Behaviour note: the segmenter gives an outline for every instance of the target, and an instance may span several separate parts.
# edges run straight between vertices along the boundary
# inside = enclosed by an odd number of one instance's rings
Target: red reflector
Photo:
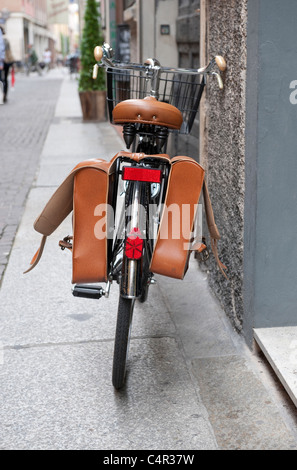
[[[160,183],[161,181],[161,174],[162,174],[161,170],[152,169],[139,167],[125,167],[123,168],[122,179],[124,180],[128,180],[145,182],[154,183]]]
[[[130,233],[127,238],[126,241],[125,253],[127,258],[132,259],[138,260],[142,257],[143,245],[143,239],[141,238],[141,234],[139,230],[140,229],[134,228]]]

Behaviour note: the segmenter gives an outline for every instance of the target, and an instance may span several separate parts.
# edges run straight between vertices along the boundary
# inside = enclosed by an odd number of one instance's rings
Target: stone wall
[[[208,59],[218,54],[224,55],[227,62],[227,71],[223,74],[224,84],[224,90],[220,92],[215,77],[210,77],[206,93],[205,105],[203,111],[205,115],[205,127],[202,131],[203,147],[203,153],[199,158],[206,170],[208,185],[216,220],[221,236],[219,244],[219,255],[223,263],[227,265],[229,281],[225,279],[217,269],[214,257],[210,256],[209,267],[209,283],[222,305],[235,328],[240,331],[242,327],[243,307],[243,241],[244,219],[245,161],[245,100],[247,0],[228,0],[223,2],[219,0],[205,0],[206,30],[207,41],[206,54]]]

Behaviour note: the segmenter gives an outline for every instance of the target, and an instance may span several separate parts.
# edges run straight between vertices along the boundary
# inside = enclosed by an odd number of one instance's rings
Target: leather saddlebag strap
[[[211,244],[212,250],[216,260],[218,266],[223,275],[228,278],[225,272],[227,269],[225,265],[220,261],[218,254],[217,245],[220,238],[220,234],[216,225],[213,211],[209,194],[206,182],[204,179],[203,186],[203,193],[206,219],[211,240]]]
[[[44,235],[43,234],[39,248],[33,257],[31,261],[30,266],[24,273],[25,274],[32,270],[38,263],[42,255],[46,241],[47,237]]]

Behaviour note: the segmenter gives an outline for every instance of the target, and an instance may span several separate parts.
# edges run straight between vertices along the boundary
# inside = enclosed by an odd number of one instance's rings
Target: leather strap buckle
[[[195,251],[201,262],[205,263],[208,259],[210,255],[206,243],[205,237],[203,237],[201,242],[199,243],[195,243],[193,247],[192,246],[192,251]]]
[[[67,236],[63,238],[64,239],[59,241],[59,245],[61,249],[61,250],[65,250],[65,248],[72,250],[72,244],[70,240],[73,240],[73,236]]]

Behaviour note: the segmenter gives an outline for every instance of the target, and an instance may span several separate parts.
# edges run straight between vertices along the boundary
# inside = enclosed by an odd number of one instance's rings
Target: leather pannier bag
[[[96,237],[95,230],[96,218],[94,217],[96,207],[101,204],[106,205],[105,222],[105,233],[108,229],[109,191],[109,176],[107,172],[93,168],[87,168],[82,171],[77,172],[74,179],[73,200],[73,230],[72,261],[72,283],[87,283],[107,281],[108,269],[108,241],[107,237]]]
[[[176,157],[171,160],[171,169],[166,193],[165,202],[157,237],[150,268],[151,272],[164,275],[168,277],[183,279],[187,270],[191,244],[191,235],[193,230],[196,213],[204,179],[204,169],[194,160],[188,157]]]
[[[42,255],[47,237],[52,234],[66,217],[73,211],[73,237],[67,237],[59,243],[62,248],[69,248],[72,252],[72,283],[94,283],[107,281],[112,242],[107,235],[113,228],[113,217],[111,217],[116,161],[119,156],[126,156],[138,162],[149,155],[133,153],[121,152],[114,156],[110,162],[100,159],[94,159],[81,162],[75,167],[54,193],[39,216],[34,223],[34,229],[43,235],[40,246],[32,260],[30,267],[26,273],[32,270],[38,263]],[[179,279],[183,279],[188,267],[189,256],[192,250],[200,252],[207,247],[201,243],[193,244],[191,239],[197,209],[201,192],[203,190],[205,213],[211,240],[211,246],[219,268],[226,278],[225,267],[218,258],[217,245],[220,235],[216,226],[207,187],[204,178],[205,174],[204,170],[196,161],[189,157],[179,156],[171,159],[166,155],[153,155],[169,162],[171,166],[162,215],[150,267],[151,272]],[[96,209],[99,206],[106,209],[101,221],[101,226],[105,224],[105,229],[99,237],[95,231],[96,223]],[[69,243],[72,238],[74,243]]]
[[[171,168],[164,206],[150,267],[151,272],[179,279],[183,279],[187,271],[188,267],[189,258],[192,251],[202,252],[207,246],[199,242],[193,244],[192,235],[201,192],[203,192],[205,214],[211,241],[212,250],[219,268],[223,275],[227,278],[225,271],[227,268],[220,260],[218,256],[217,245],[220,235],[217,227],[215,221],[211,203],[205,179],[205,171],[194,159],[184,156],[176,156],[171,161]]]
[[[39,249],[33,258],[28,272],[36,266],[42,255],[47,236],[51,235],[66,217],[73,211],[73,244],[66,243],[62,248],[68,247],[72,249],[72,283],[102,282],[107,280],[108,262],[108,237],[95,237],[95,229],[96,219],[94,215],[97,205],[106,205],[105,221],[108,226],[109,216],[108,212],[111,202],[113,189],[114,161],[108,162],[101,159],[82,161],[75,167],[54,193],[39,216],[34,223],[34,229],[43,235]]]

